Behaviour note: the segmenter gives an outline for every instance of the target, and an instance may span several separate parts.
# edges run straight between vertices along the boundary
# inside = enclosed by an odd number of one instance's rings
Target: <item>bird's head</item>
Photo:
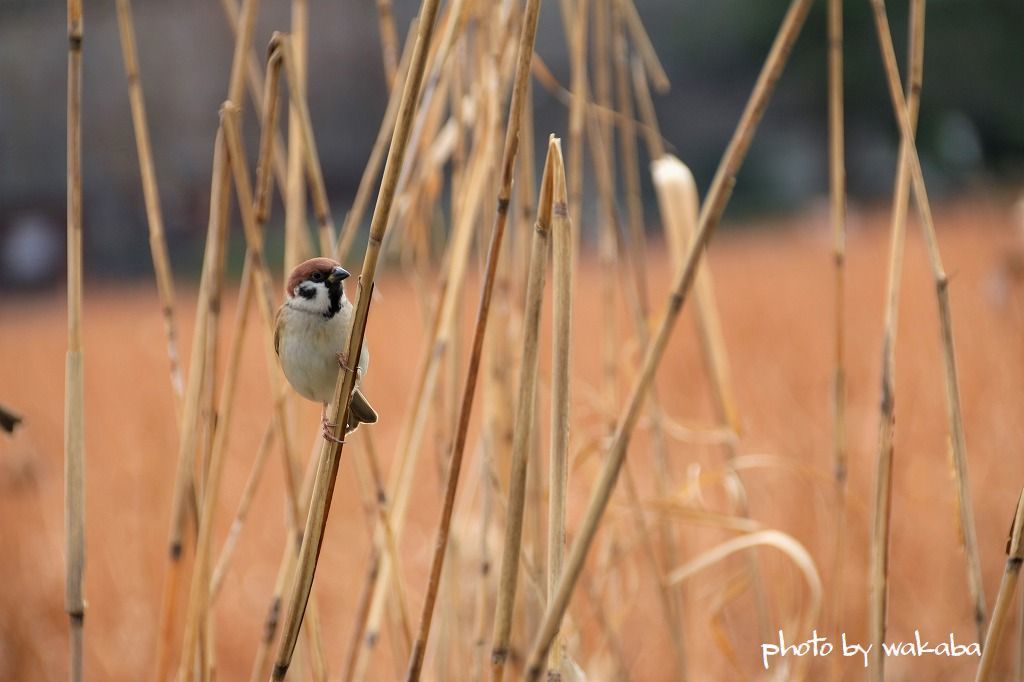
[[[286,288],[289,306],[311,313],[320,314],[328,318],[332,317],[339,311],[343,297],[343,281],[350,275],[338,262],[326,257],[318,257],[303,262],[296,266],[290,274]]]

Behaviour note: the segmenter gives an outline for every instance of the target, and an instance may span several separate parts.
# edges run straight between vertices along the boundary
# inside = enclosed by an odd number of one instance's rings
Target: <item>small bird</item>
[[[333,395],[340,366],[348,368],[345,350],[348,345],[355,310],[344,293],[343,282],[350,274],[337,262],[327,257],[318,257],[300,263],[291,272],[286,285],[285,301],[276,314],[274,344],[285,377],[295,390],[305,398],[322,403],[322,424],[324,438],[343,443],[330,434],[335,425],[327,421],[326,408]],[[345,427],[345,434],[352,432],[362,423],[377,423],[378,415],[359,389],[359,384],[368,367],[369,353],[364,344],[356,368],[356,382]]]

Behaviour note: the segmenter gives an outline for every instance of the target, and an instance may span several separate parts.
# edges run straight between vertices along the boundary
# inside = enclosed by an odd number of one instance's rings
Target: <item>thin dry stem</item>
[[[175,299],[173,278],[169,262],[159,193],[153,162],[149,132],[139,70],[135,36],[130,0],[117,0],[117,14],[122,50],[129,90],[129,98],[148,224],[151,255],[153,261],[165,330],[172,388],[175,401],[176,417],[180,420],[182,408],[184,385],[177,345],[177,328],[175,320]]]
[[[843,5],[841,0],[828,0],[828,46],[829,172],[830,216],[833,235],[834,295],[834,361],[832,405],[833,419],[833,462],[836,493],[832,582],[832,604],[829,625],[837,637],[841,629],[840,622],[843,606],[843,558],[845,549],[847,469],[845,407],[846,402],[845,339],[845,289],[846,191],[843,96]],[[838,674],[838,659],[834,659],[832,668],[833,680]]]
[[[564,166],[560,152],[556,160],[553,179],[552,233],[553,269],[552,278],[553,300],[551,406],[551,440],[549,462],[549,487],[547,565],[547,598],[551,598],[561,572],[564,558],[570,417],[570,360],[572,317],[572,229],[569,221],[568,198]],[[554,642],[547,662],[549,679],[560,679],[563,657],[561,638]]]
[[[439,4],[439,0],[424,0],[420,12],[419,34],[411,61],[409,75],[404,89],[392,143],[385,166],[381,188],[371,223],[369,241],[357,287],[354,315],[346,357],[360,357],[372,294],[373,282],[380,250],[393,204],[399,174],[406,151],[412,123],[417,110],[425,67]],[[338,443],[324,442],[302,543],[294,588],[290,598],[272,677],[276,680],[283,680],[289,667],[310,593],[338,469],[342,447],[340,438],[357,376],[351,369],[344,367],[340,372],[331,402],[328,419],[335,424],[333,437],[340,439]],[[312,145],[311,137],[305,143]]]
[[[473,403],[493,291],[496,270],[508,215],[512,181],[518,149],[519,133],[525,99],[524,95],[529,74],[539,15],[540,0],[527,0],[517,48],[516,66],[502,158],[500,186],[497,199],[497,211],[490,241],[468,370],[449,466],[449,474],[431,574],[427,597],[421,617],[419,630],[408,667],[407,679],[418,680],[426,650],[434,604],[445,557],[445,549]]]
[[[794,0],[787,13],[732,140],[723,158],[702,211],[699,226],[684,267],[677,276],[670,297],[653,342],[646,351],[644,362],[619,421],[609,455],[595,488],[585,517],[569,555],[555,598],[550,601],[544,620],[531,648],[526,673],[530,679],[537,679],[543,670],[549,648],[564,614],[613,489],[626,454],[629,438],[639,416],[641,405],[662,357],[675,321],[692,284],[698,262],[723,212],[739,169],[775,85],[810,7],[810,0]]]
[[[1010,617],[1010,609],[1024,560],[1024,490],[1019,497],[1007,543],[1007,560],[992,614],[991,623],[985,641],[976,677],[976,682],[986,682],[992,678],[992,671],[1007,622]]]
[[[68,61],[67,104],[67,278],[68,336],[66,357],[64,431],[65,590],[65,609],[69,619],[69,677],[72,682],[80,682],[83,677],[83,652],[85,605],[83,588],[85,560],[85,497],[84,396],[82,337],[81,328],[82,304],[82,209],[81,120],[83,19],[81,0],[67,0]]]
[[[508,654],[518,577],[519,559],[521,550],[528,461],[532,442],[539,344],[539,324],[545,284],[551,225],[553,188],[553,168],[558,140],[551,137],[542,179],[538,210],[532,242],[523,320],[523,345],[515,423],[513,437],[512,461],[509,478],[508,503],[498,596],[492,641],[492,678],[501,680]]]

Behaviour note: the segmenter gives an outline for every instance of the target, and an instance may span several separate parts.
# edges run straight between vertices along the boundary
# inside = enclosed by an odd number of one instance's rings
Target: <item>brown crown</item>
[[[326,278],[330,274],[335,267],[339,267],[340,263],[330,258],[324,257],[317,257],[305,261],[297,265],[292,271],[289,277],[286,287],[286,295],[291,296],[294,292],[296,287],[302,282],[310,278],[314,273],[319,272]]]

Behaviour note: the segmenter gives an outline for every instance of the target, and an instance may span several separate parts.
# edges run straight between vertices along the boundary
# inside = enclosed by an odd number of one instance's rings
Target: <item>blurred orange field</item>
[[[834,518],[831,395],[834,296],[828,220],[823,210],[718,234],[709,254],[743,429],[739,442],[752,518],[795,537],[810,553],[826,587],[818,633],[865,643],[866,576],[878,418],[883,293],[888,247],[887,210],[851,210],[847,278],[849,502],[840,623],[832,627]],[[151,282],[87,282],[84,315],[87,462],[86,677],[95,680],[148,680],[153,667],[177,445],[175,419],[158,298]],[[56,680],[66,676],[67,624],[63,611],[62,420],[66,312],[61,291],[4,295],[0,303],[0,402],[25,415],[16,436],[0,435],[0,534],[7,549],[0,564],[0,680]],[[950,287],[972,487],[987,603],[990,609],[1003,571],[1006,533],[1024,478],[1024,331],[1023,226],[1009,199],[995,195],[936,208],[939,238]],[[896,430],[888,640],[942,640],[976,641],[955,508],[934,287],[915,219],[908,226],[896,369]],[[269,600],[286,531],[280,457],[275,446],[216,609],[217,672],[220,680],[247,679]],[[684,583],[685,631],[692,680],[765,677],[750,591],[740,582],[745,564],[734,557]],[[424,315],[411,279],[390,269],[379,282],[367,332],[373,361],[364,387],[383,417],[372,433],[385,469],[390,465],[426,338]],[[600,403],[603,324],[630,325],[628,316],[601,301],[601,279],[625,277],[586,260],[578,282],[573,353],[573,451],[578,454],[570,474],[570,543],[600,460],[593,446],[616,413]],[[346,449],[315,583],[331,679],[338,679],[370,553],[370,526]],[[670,679],[671,651],[657,608],[654,579],[638,548],[620,489],[608,513],[626,541],[609,560],[618,569],[602,594],[633,680]],[[399,549],[411,613],[420,613],[443,482],[443,451],[452,409],[443,402],[428,428],[408,525]],[[252,315],[214,543],[221,545],[271,410],[256,313]],[[713,410],[689,311],[676,329],[657,381],[662,405],[674,422],[690,429],[712,425]],[[456,559],[446,566],[463,615],[473,617],[479,481],[478,428],[474,426],[455,514]],[[707,480],[695,500],[724,513],[721,450],[676,429],[669,445],[678,499],[694,503],[693,482]],[[760,549],[775,628],[786,627],[787,642],[812,636],[793,629],[805,589],[799,572],[777,551]],[[592,680],[616,676],[586,596],[578,592],[571,606],[570,648]],[[973,680],[977,657],[889,657],[886,674],[892,680]],[[550,301],[545,307],[537,422],[542,428],[535,465],[547,466]],[[466,679],[474,642],[447,643],[448,661],[431,653],[424,672],[432,679]],[[682,562],[732,535],[670,515],[679,539]],[[405,667],[402,645],[385,629],[366,679],[395,679]],[[643,423],[628,455],[645,503],[655,501],[648,441]],[[659,241],[649,244],[649,290],[658,307],[669,287],[668,261]],[[810,679],[824,679],[835,662],[844,679],[862,679],[860,657],[809,659]],[[1016,670],[1017,615],[1013,615],[999,659],[999,680]],[[311,451],[319,407],[302,401],[300,453]],[[190,340],[195,291],[178,287],[180,338]],[[638,351],[628,344],[620,363],[619,402],[629,386]],[[467,337],[478,290],[475,277],[468,282],[463,329]],[[529,633],[518,632],[512,660],[521,662]],[[506,331],[508,315],[499,311],[490,334]],[[223,317],[226,339],[234,313],[233,293]],[[463,383],[465,343],[457,375],[441,381]],[[500,535],[493,536],[491,555],[500,554]],[[526,596],[520,608],[538,609]]]

